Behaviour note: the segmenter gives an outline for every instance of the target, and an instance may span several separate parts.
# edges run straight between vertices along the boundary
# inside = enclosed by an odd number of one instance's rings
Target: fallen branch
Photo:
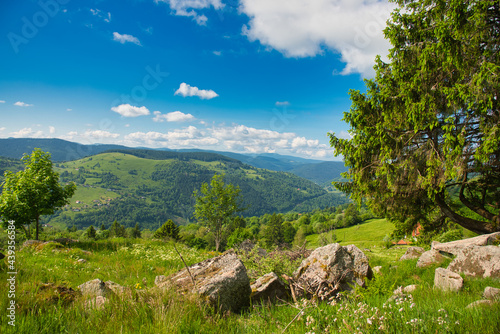
[[[197,287],[196,286],[196,284],[194,278],[191,273],[188,266],[187,265],[184,259],[181,254],[177,249],[174,241],[173,246],[174,248],[177,253],[180,257],[185,266],[186,269],[190,277],[193,284],[193,288]]]

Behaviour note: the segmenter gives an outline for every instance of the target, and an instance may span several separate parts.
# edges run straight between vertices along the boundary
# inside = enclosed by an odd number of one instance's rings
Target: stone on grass
[[[479,300],[469,304],[466,308],[468,309],[480,307],[486,307],[491,306],[495,304],[495,302],[491,300]]]
[[[423,248],[419,247],[411,246],[413,247],[409,247],[405,253],[399,260],[400,261],[416,259],[418,259],[425,251]]]
[[[372,271],[368,263],[368,259],[363,252],[353,245],[343,247],[336,243],[315,249],[308,258],[304,259],[299,267],[293,274],[295,282],[295,292],[298,297],[304,296],[309,297],[314,296],[318,296],[322,298],[327,298],[342,291],[350,291],[354,285],[365,286],[365,278],[371,279],[373,275]]]
[[[431,249],[431,250],[424,252],[419,258],[417,262],[417,267],[422,268],[424,268],[430,266],[434,264],[439,264],[443,262],[444,261],[444,257],[437,250]]]
[[[90,299],[85,302],[85,308],[89,310],[94,309],[101,309],[108,303],[108,299],[106,297],[102,296],[97,296],[95,297]]]
[[[456,258],[449,264],[448,269],[455,272],[464,274],[471,277],[480,277],[484,278],[489,277],[496,278],[500,278],[500,247],[496,246],[469,246],[458,252]]]
[[[458,274],[444,268],[437,268],[435,272],[434,287],[442,290],[449,291],[460,291],[463,286],[463,281],[462,277]]]
[[[161,288],[172,284],[178,288],[185,291],[192,291],[196,292],[205,298],[216,310],[238,312],[249,305],[251,291],[250,284],[246,269],[242,262],[238,258],[234,252],[228,251],[220,256],[198,263],[189,267],[189,272],[185,269],[165,279],[157,277],[154,283]],[[194,288],[192,283],[191,274],[195,282]]]
[[[276,273],[271,272],[258,279],[255,283],[251,285],[251,299],[253,303],[266,302],[272,303],[278,299],[286,299],[289,295],[288,289],[286,285],[282,283]]]
[[[500,289],[491,287],[486,287],[483,293],[483,297],[490,300],[500,300]]]
[[[82,284],[78,286],[79,289],[83,296],[90,297],[98,297],[96,296],[108,297],[113,294],[113,292],[106,284],[106,283],[99,279],[95,279],[90,281],[89,281]]]

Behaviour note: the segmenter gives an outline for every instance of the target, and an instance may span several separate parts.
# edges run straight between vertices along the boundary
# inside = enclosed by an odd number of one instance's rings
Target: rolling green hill
[[[335,194],[329,194],[317,184],[290,173],[271,171],[250,166],[228,157],[206,152],[192,152],[188,153],[141,150],[108,152],[74,161],[55,164],[55,169],[60,174],[62,182],[75,181],[79,187],[69,206],[50,217],[45,217],[44,222],[52,225],[85,227],[90,225],[99,226],[104,223],[108,227],[115,219],[126,226],[133,226],[138,222],[142,228],[155,229],[168,219],[173,219],[179,223],[186,223],[191,219],[195,200],[192,195],[194,190],[199,188],[203,182],[209,182],[214,173],[225,173],[225,183],[231,183],[240,187],[243,205],[247,210],[243,212],[243,216],[257,216],[268,213],[296,210],[304,211],[312,209],[343,204],[348,200],[343,196]]]

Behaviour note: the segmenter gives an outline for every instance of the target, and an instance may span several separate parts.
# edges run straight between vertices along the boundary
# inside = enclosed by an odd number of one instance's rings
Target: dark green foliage
[[[458,1],[396,0],[401,9],[395,10],[384,33],[393,45],[389,55],[390,63],[384,63],[379,57],[376,62],[376,78],[365,81],[368,92],[350,91],[352,105],[349,112],[344,114],[344,120],[349,123],[354,138],[347,140],[330,135],[331,143],[337,155],[343,155],[349,170],[350,183],[339,183],[337,188],[350,193],[358,200],[368,199],[375,213],[396,222],[400,234],[412,229],[418,222],[430,229],[435,221],[442,221],[444,217],[476,233],[491,233],[500,230],[500,101],[497,96],[500,89],[500,54],[498,50],[500,23],[499,17],[500,5],[499,1]]]
[[[85,234],[87,238],[94,239],[96,238],[96,231],[93,225],[92,225],[86,230]]]
[[[269,217],[267,224],[263,226],[260,233],[261,239],[268,248],[275,246],[280,246],[284,244],[285,240],[284,228],[283,223],[283,215],[274,213]]]
[[[127,237],[126,233],[126,229],[125,226],[122,225],[117,222],[117,220],[115,220],[109,230],[109,236],[112,237]]]
[[[141,231],[139,227],[139,225],[137,222],[135,226],[131,231],[130,236],[132,238],[141,238]]]
[[[167,238],[175,240],[179,240],[179,227],[170,219],[167,221],[159,228],[156,231],[153,235],[154,238],[163,239],[167,239]]]

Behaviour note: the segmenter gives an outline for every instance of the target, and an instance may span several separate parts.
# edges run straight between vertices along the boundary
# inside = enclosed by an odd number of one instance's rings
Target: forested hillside
[[[242,214],[246,216],[258,216],[268,213],[296,210],[301,212],[313,209],[339,205],[348,202],[344,195],[330,194],[316,184],[290,173],[270,171],[253,167],[230,158],[207,152],[193,152],[189,153],[134,150],[127,154],[123,152],[109,152],[70,162],[56,163],[56,171],[60,173],[62,183],[72,181],[79,186],[68,207],[52,216],[45,218],[44,223],[59,224],[81,228],[91,225],[98,226],[104,225],[109,226],[115,220],[128,227],[134,226],[138,222],[142,228],[155,229],[168,219],[173,219],[181,225],[192,220],[194,200],[193,191],[200,188],[202,182],[209,182],[214,173],[225,174],[225,182],[234,184],[241,189],[243,207],[247,208]]]

